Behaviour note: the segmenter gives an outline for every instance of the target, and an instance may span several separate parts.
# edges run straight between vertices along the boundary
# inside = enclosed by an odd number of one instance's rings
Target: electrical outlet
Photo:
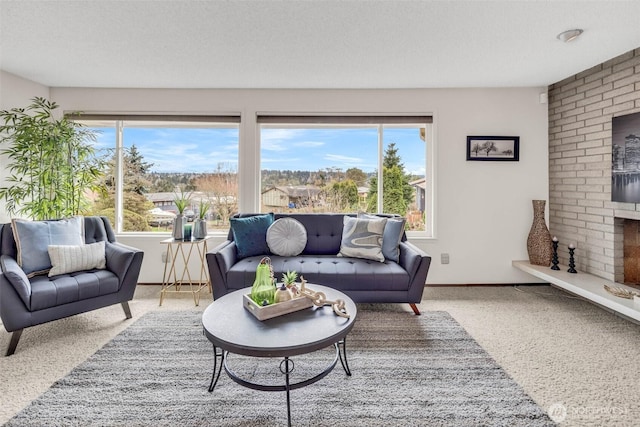
[[[166,252],[162,252],[161,257],[162,263],[165,263],[170,262],[170,259],[168,259],[167,252],[165,251]]]
[[[447,253],[441,253],[441,264],[449,264],[450,260],[450,255]]]

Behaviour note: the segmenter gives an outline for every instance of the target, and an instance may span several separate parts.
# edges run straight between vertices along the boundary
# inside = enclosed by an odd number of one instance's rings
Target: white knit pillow
[[[294,218],[281,218],[272,223],[268,228],[266,238],[269,249],[274,254],[281,256],[297,256],[303,251],[307,243],[307,233],[304,225]]]
[[[105,241],[100,241],[95,243],[76,246],[60,245],[48,245],[48,251],[52,266],[48,275],[49,277],[62,274],[75,272],[94,269],[106,269]]]

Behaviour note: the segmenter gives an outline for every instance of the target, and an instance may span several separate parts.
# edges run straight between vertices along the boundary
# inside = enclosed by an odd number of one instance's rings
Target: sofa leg
[[[125,301],[120,303],[124,311],[127,320],[132,318],[132,316],[128,302],[129,301]]]
[[[23,329],[21,329],[13,332],[11,336],[9,345],[6,352],[5,356],[9,356],[13,355],[16,349],[18,343],[20,339]]]
[[[415,315],[421,315],[421,314],[418,308],[415,303],[411,303],[409,304],[413,311]]]

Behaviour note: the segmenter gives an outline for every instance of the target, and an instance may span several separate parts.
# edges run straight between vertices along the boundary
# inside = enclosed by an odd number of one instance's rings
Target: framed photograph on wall
[[[612,122],[612,177],[611,200],[615,202],[636,203],[640,203],[640,113],[634,113],[622,116],[613,117]]]
[[[519,136],[467,136],[467,161],[519,161]]]

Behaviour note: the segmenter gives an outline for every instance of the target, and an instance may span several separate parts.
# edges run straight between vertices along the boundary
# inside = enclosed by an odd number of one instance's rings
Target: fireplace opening
[[[623,282],[624,284],[636,287],[640,284],[640,221],[628,219],[624,219],[623,230]]]

